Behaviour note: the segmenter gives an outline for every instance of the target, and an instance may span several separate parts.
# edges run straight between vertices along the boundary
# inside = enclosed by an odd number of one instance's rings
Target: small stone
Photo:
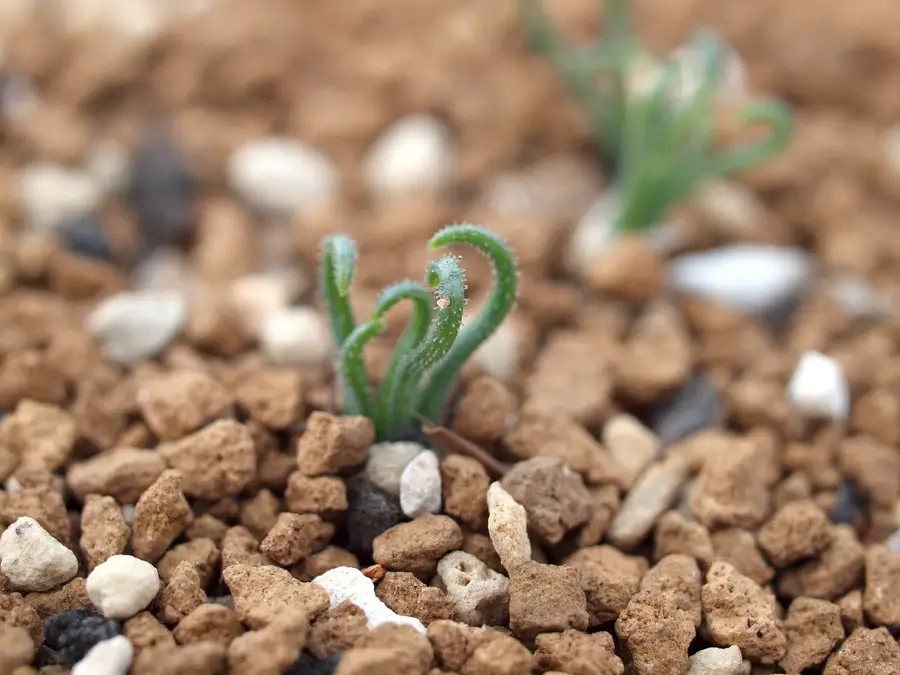
[[[417,619],[396,614],[376,596],[374,583],[357,569],[346,567],[337,567],[313,579],[312,583],[325,590],[329,596],[330,609],[334,610],[338,605],[347,600],[351,601],[365,612],[368,628],[374,628],[384,623],[397,623],[411,626],[422,633],[426,632],[424,625]]]
[[[61,227],[63,231],[63,241],[67,249],[73,253],[90,258],[103,261],[110,261],[112,257],[112,251],[109,236],[94,216],[88,215],[83,215],[71,221],[63,223]]]
[[[711,529],[723,526],[754,528],[762,523],[768,510],[770,494],[757,445],[748,441],[728,448],[728,452],[704,462],[689,502],[691,508],[700,522]]]
[[[558,544],[567,533],[586,522],[590,515],[591,497],[581,477],[558,459],[546,457],[537,457],[514,465],[499,483],[513,499],[524,507],[527,515],[529,532],[541,543]]]
[[[442,496],[442,485],[438,456],[430,450],[425,450],[408,463],[401,474],[400,483],[400,502],[403,513],[410,518],[417,518],[424,515],[435,514],[440,511]]]
[[[366,614],[358,605],[349,600],[345,600],[333,609],[316,618],[311,628],[306,648],[308,652],[317,658],[323,658],[353,648],[354,644],[368,631]]]
[[[527,530],[527,515],[523,506],[514,500],[499,482],[493,482],[488,490],[487,499],[489,513],[488,522],[488,529],[491,541],[505,569],[509,571],[531,560],[532,549]]]
[[[372,556],[376,562],[390,570],[408,571],[417,574],[433,574],[439,559],[451,551],[460,549],[463,543],[462,531],[454,520],[444,515],[428,515],[411,522],[396,525],[375,538],[373,542]]]
[[[739,528],[730,528],[712,532],[711,537],[715,558],[729,563],[740,573],[761,585],[769,583],[773,579],[775,571],[766,561],[757,545],[756,538],[752,532]]]
[[[298,659],[306,643],[309,629],[309,617],[301,610],[292,610],[282,615],[263,629],[246,633],[234,639],[228,647],[228,675],[262,675],[266,673],[281,673]]]
[[[158,602],[159,608],[159,618],[170,626],[178,623],[197,608],[208,601],[206,594],[201,587],[200,578],[195,568],[190,562],[185,561],[178,564],[178,565],[163,589]]]
[[[842,524],[854,524],[864,512],[865,508],[865,501],[851,481],[844,481],[837,487],[832,504],[828,510],[828,517],[833,523]]]
[[[654,541],[654,559],[659,560],[668,555],[677,553],[689,556],[695,559],[704,571],[708,568],[714,557],[713,545],[708,530],[701,524],[687,519],[677,511],[668,511],[657,522]]]
[[[336,474],[362,465],[367,456],[367,451],[374,439],[374,424],[367,418],[360,416],[337,416],[315,410],[307,420],[307,427],[298,444],[297,460],[300,471],[309,476]]]
[[[0,537],[0,570],[14,588],[27,591],[48,591],[72,579],[78,572],[78,562],[74,553],[64,546],[51,535],[33,518],[21,517],[7,527]]]
[[[88,317],[86,326],[89,332],[103,341],[105,354],[112,361],[126,365],[148,360],[158,355],[180,333],[187,319],[187,303],[181,292],[148,290],[119,293],[103,300]]]
[[[80,543],[89,571],[112,556],[124,553],[132,530],[126,522],[121,510],[112,497],[103,497],[93,494],[87,496],[81,516],[81,535]]]
[[[504,625],[508,617],[509,607],[509,582],[506,577],[490,569],[480,560],[471,554],[460,551],[454,551],[444,556],[438,563],[436,585],[443,590],[455,607],[454,619],[472,626],[493,625]]]
[[[731,566],[718,560],[710,568],[706,583],[702,589],[703,614],[706,627],[711,639],[718,645],[737,645],[745,657],[759,663],[775,663],[785,656],[786,650],[786,637],[780,621],[775,613],[773,600],[770,594],[750,579],[741,575]]]
[[[400,480],[404,469],[413,459],[427,448],[417,443],[408,441],[401,442],[379,443],[372,445],[369,449],[365,471],[368,478],[375,486],[394,496],[400,496]]]
[[[895,672],[900,664],[900,645],[884,626],[872,629],[861,627],[853,632],[841,646],[829,657],[822,675],[880,675]]]
[[[168,582],[178,565],[185,561],[191,563],[199,575],[201,586],[208,587],[218,569],[221,558],[220,550],[214,542],[207,538],[197,538],[170,548],[157,564],[157,569],[160,577],[164,582]]]
[[[487,524],[488,511],[487,506],[487,493],[491,483],[490,477],[482,464],[475,459],[457,454],[449,454],[441,463],[444,505],[444,512],[460,521],[474,531],[484,531]]]
[[[779,595],[789,598],[793,598],[806,596],[830,600],[838,597],[858,586],[864,575],[865,563],[865,552],[851,526],[837,525],[833,529],[831,545],[816,559],[802,563],[782,571],[778,579],[778,587]]]
[[[157,646],[144,650],[135,658],[130,675],[171,675],[175,673],[182,675],[220,675],[227,672],[227,647],[210,640],[177,647],[166,646]]]
[[[510,627],[517,637],[524,640],[532,639],[538,634],[548,632],[559,632],[569,629],[584,631],[590,625],[580,571],[573,568],[528,561],[517,566],[510,572],[509,591]]]
[[[86,172],[76,169],[50,164],[31,164],[21,168],[19,176],[19,187],[24,219],[29,228],[38,231],[44,231],[56,229],[67,220],[87,214],[95,210],[100,204],[103,194],[102,188],[95,179]]]
[[[233,190],[254,207],[279,215],[291,215],[297,212],[303,212],[330,202],[338,197],[341,189],[341,179],[337,169],[325,155],[310,147],[288,138],[268,138],[249,142],[236,150],[228,160],[227,167],[228,180]]]
[[[149,249],[164,245],[180,245],[191,229],[193,205],[197,194],[198,182],[183,151],[178,147],[174,138],[167,127],[161,124],[153,124],[146,130],[131,160],[130,179],[127,189],[127,196],[140,229]]]
[[[159,450],[172,468],[181,472],[181,484],[185,495],[211,501],[238,494],[250,485],[256,474],[257,462],[254,442],[250,429],[233,419],[220,419],[192,434],[176,441],[160,445]]]
[[[193,517],[191,508],[182,491],[182,478],[180,472],[173,470],[166,470],[159,477],[141,496],[135,508],[134,522],[132,530],[132,548],[136,557],[153,562],[157,561],[190,523]]]
[[[798,501],[788,503],[780,509],[762,526],[757,534],[757,540],[760,547],[768,556],[774,565],[782,568],[804,559],[814,557],[826,549],[831,542],[831,524],[826,513],[812,501]]]
[[[137,653],[156,646],[166,646],[175,647],[175,642],[171,632],[148,611],[141,611],[123,624],[124,634],[129,640]]]
[[[787,673],[799,673],[821,664],[844,637],[844,629],[841,622],[840,607],[827,601],[810,598],[798,598],[793,601],[788,609],[784,625],[787,638],[787,651],[779,664]]]
[[[347,490],[344,481],[337,477],[332,476],[308,477],[299,471],[295,471],[290,475],[284,495],[288,510],[296,514],[303,514],[310,513],[326,518],[342,513],[348,509]]]
[[[184,370],[165,373],[142,381],[135,395],[137,406],[149,428],[161,441],[175,441],[196,431],[207,422],[225,416],[233,404],[232,396],[219,381],[207,373],[197,370]]]
[[[5,418],[2,423],[3,445],[20,457],[24,466],[38,466],[50,471],[56,471],[66,463],[71,454],[78,436],[77,424],[75,419],[69,412],[55,405],[24,399],[19,402],[13,414]]]
[[[260,340],[263,351],[268,360],[274,364],[322,367],[331,359],[333,345],[328,325],[324,318],[313,308],[297,306],[273,311],[264,317],[260,331]]]
[[[234,611],[222,605],[214,603],[206,603],[198,606],[180,621],[173,631],[173,635],[176,642],[181,645],[190,644],[203,641],[213,641],[226,646],[235,638],[243,634],[244,630]]]
[[[83,659],[76,664],[71,671],[71,675],[126,675],[130,667],[134,653],[131,643],[127,637],[120,635],[101,642],[94,646]]]
[[[279,513],[275,524],[260,544],[260,551],[276,563],[283,566],[293,565],[314,552],[320,550],[331,540],[335,530],[334,525],[323,520],[319,516],[312,514]]]
[[[597,626],[616,620],[631,598],[638,592],[642,578],[648,567],[646,560],[638,556],[629,556],[609,545],[584,547],[565,560],[565,565],[578,569],[582,576],[582,584],[587,600],[587,609],[590,616],[590,626]]]
[[[374,539],[400,522],[403,517],[398,498],[380,489],[367,480],[363,474],[359,474],[347,481],[347,488],[349,505],[346,516],[346,530],[348,537],[347,546],[349,550],[362,557],[370,557]]]
[[[701,296],[749,314],[761,314],[774,309],[800,296],[812,279],[813,272],[812,263],[808,253],[802,249],[748,244],[737,244],[681,256],[671,261],[669,267],[669,282],[676,291]]]
[[[86,587],[88,595],[106,618],[119,620],[128,619],[144,609],[152,602],[159,590],[160,584],[159,576],[155,567],[149,563],[129,555],[114,555],[99,565],[87,576]]]
[[[34,661],[36,645],[25,629],[0,621],[0,672],[16,675],[30,675],[37,672],[26,668]]]
[[[387,572],[376,587],[376,595],[391,609],[398,614],[418,618],[426,627],[435,621],[452,619],[456,611],[456,606],[439,587],[428,586],[411,573],[405,572]]]
[[[588,635],[574,630],[568,630],[558,633],[547,633],[536,636],[534,662],[542,672],[564,672],[582,675],[622,675],[626,670],[621,660],[615,653],[615,647],[611,634],[602,632]]]
[[[240,564],[235,564],[223,569],[222,576],[234,599],[234,609],[242,623],[254,630],[264,627],[286,611],[297,608],[306,611],[311,618],[329,607],[328,595],[319,585],[297,581],[287,570],[270,565],[251,566]]]
[[[603,426],[602,439],[603,445],[622,469],[622,478],[626,488],[630,488],[641,473],[657,456],[661,449],[660,440],[634,417],[624,414],[620,414],[607,421]]]
[[[787,386],[787,396],[792,405],[802,414],[807,417],[844,421],[850,416],[850,397],[849,386],[842,370],[840,363],[822,353],[814,351],[807,351],[802,356]]]
[[[702,372],[695,372],[666,400],[656,406],[650,417],[650,425],[664,447],[686,438],[701,430],[715,425],[721,414],[718,392],[708,377]]]
[[[47,618],[44,624],[45,646],[54,652],[54,660],[61,665],[71,667],[85,658],[96,645],[122,634],[121,625],[116,621],[106,619],[88,609],[81,609],[73,611],[63,611]]]
[[[740,648],[736,646],[731,646],[727,648],[709,648],[698,651],[690,657],[690,669],[686,675],[749,675],[749,671],[745,668]]]
[[[454,178],[456,159],[450,130],[435,116],[421,114],[409,116],[397,121],[374,141],[363,161],[364,180],[369,191],[376,199],[384,200],[415,191],[439,191],[447,187]]]
[[[900,578],[900,555],[892,553],[886,545],[873,545],[866,551],[865,591],[863,597],[865,612],[872,624],[886,626],[892,629],[900,628],[900,587],[897,582]]]
[[[107,495],[124,505],[134,505],[140,497],[159,477],[167,467],[164,457],[158,451],[124,447],[110,450],[84,461],[71,463],[66,476],[66,483],[76,497],[83,501],[91,494]]]
[[[516,397],[503,383],[486,376],[477,376],[466,385],[464,392],[456,406],[451,428],[457,433],[477,443],[493,443],[499,440],[508,429],[518,406]]]
[[[597,256],[584,273],[585,280],[591,288],[605,297],[637,303],[647,302],[658,296],[665,282],[665,272],[664,259],[652,246],[646,237],[638,236],[619,237]]]

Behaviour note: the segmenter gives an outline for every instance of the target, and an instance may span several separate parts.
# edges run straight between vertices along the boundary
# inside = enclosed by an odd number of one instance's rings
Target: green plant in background
[[[329,316],[338,353],[338,382],[343,394],[345,414],[362,414],[374,420],[379,440],[390,440],[416,426],[420,417],[437,423],[463,365],[475,351],[500,325],[515,304],[519,272],[514,255],[505,242],[488,230],[472,225],[455,225],[437,232],[428,243],[430,250],[458,244],[474,246],[491,259],[495,271],[493,287],[484,307],[468,325],[462,326],[466,287],[464,274],[457,257],[447,255],[429,264],[424,285],[405,280],[382,291],[368,322],[357,325],[348,298],[357,256],[356,246],[346,235],[330,235],[323,241],[319,274],[320,290]],[[413,303],[413,313],[396,347],[385,375],[374,397],[362,354],[364,346],[385,330],[387,312],[404,299]],[[432,307],[432,292],[436,297],[436,317]]]
[[[615,174],[619,201],[616,227],[619,232],[637,232],[662,223],[670,206],[686,198],[709,181],[735,174],[778,155],[789,144],[793,128],[792,114],[784,103],[773,98],[746,102],[737,112],[737,121],[744,126],[766,126],[768,133],[764,138],[725,149],[715,148],[715,129],[719,87],[728,46],[711,31],[698,31],[684,51],[690,58],[658,59],[636,39],[626,0],[604,0],[607,37],[588,47],[576,50],[567,48],[541,9],[540,0],[520,0],[521,18],[531,45],[548,59],[589,114],[601,159]]]

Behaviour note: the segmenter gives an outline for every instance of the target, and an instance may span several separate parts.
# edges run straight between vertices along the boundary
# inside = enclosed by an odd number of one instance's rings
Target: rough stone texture
[[[244,630],[234,611],[222,605],[214,603],[206,603],[200,605],[179,621],[172,634],[176,642],[181,645],[191,644],[204,641],[212,641],[226,646],[235,638],[243,634]]]
[[[33,661],[35,652],[35,644],[27,631],[23,628],[0,622],[0,672],[7,673],[18,673],[20,668],[26,667]]]
[[[677,553],[687,555],[694,558],[703,569],[707,569],[714,558],[714,549],[708,530],[701,524],[687,519],[677,511],[668,511],[657,522],[654,540],[654,559],[659,560],[667,555]]]
[[[900,554],[894,553],[885,545],[873,545],[867,550],[865,558],[865,587],[863,602],[866,616],[873,625],[884,625],[891,629],[900,628]]]
[[[318,585],[297,581],[285,570],[269,565],[251,567],[246,565],[236,564],[223,569],[223,579],[234,597],[234,609],[241,621],[250,628],[255,630],[266,626],[283,613],[293,608],[303,609],[311,618],[329,607],[328,593]]]
[[[490,487],[487,496],[489,513],[488,528],[491,542],[505,569],[510,570],[531,559],[531,546],[527,531],[527,516],[524,508],[513,499],[503,488],[499,482],[493,482]]]
[[[566,533],[587,521],[590,515],[591,497],[580,476],[556,458],[538,457],[515,464],[500,481],[501,485],[513,499],[524,507],[527,515],[529,533],[542,543],[555,544],[562,540]]]
[[[61,612],[46,619],[44,624],[45,646],[54,652],[55,661],[69,668],[85,657],[94,646],[100,642],[122,634],[121,625],[116,621],[108,620],[87,609]]]
[[[203,538],[198,538],[175,546],[168,550],[158,563],[157,568],[160,577],[164,582],[168,582],[178,565],[184,561],[190,562],[196,570],[200,578],[200,585],[205,588],[211,583],[218,569],[221,558],[220,550],[211,539]]]
[[[278,514],[276,523],[260,543],[260,552],[267,556],[279,565],[287,566],[292,565],[316,551],[320,550],[331,540],[335,530],[334,525],[323,520],[319,516],[312,514],[285,513]]]
[[[478,558],[462,551],[453,551],[444,556],[438,563],[435,584],[445,592],[447,597],[455,606],[454,619],[473,626],[490,625],[504,625],[508,617],[509,593],[509,582],[506,577],[490,569]]]
[[[790,604],[784,623],[784,627],[787,639],[787,652],[778,664],[788,673],[799,673],[822,663],[845,635],[841,620],[840,608],[831,602],[810,598],[797,598]]]
[[[98,495],[88,495],[81,516],[81,531],[80,546],[90,571],[113,555],[124,553],[132,530],[126,522],[121,509],[112,497],[102,497]]]
[[[294,609],[284,613],[262,629],[245,633],[235,638],[228,648],[228,671],[230,675],[265,675],[269,673],[281,673],[298,659],[305,645],[309,628],[309,618],[303,610]]]
[[[559,632],[569,629],[584,631],[589,623],[582,583],[581,574],[578,570],[570,567],[549,565],[528,560],[516,566],[511,572],[509,587],[509,598],[510,629],[521,639],[528,640],[543,632]]]
[[[441,463],[442,484],[445,513],[457,519],[470,528],[476,531],[484,530],[487,524],[487,494],[491,481],[483,465],[474,459],[457,454],[450,454]]]
[[[828,547],[831,541],[831,524],[827,514],[812,501],[795,501],[787,504],[777,511],[760,529],[757,535],[759,546],[776,566],[783,567],[793,564],[803,559],[815,557]]]
[[[157,570],[150,563],[128,555],[117,555],[111,557],[96,567],[89,575],[85,584],[87,593],[91,600],[107,618],[120,619],[127,619],[146,608],[154,599],[159,591],[160,583]]]
[[[361,466],[366,461],[367,451],[374,441],[374,425],[368,418],[357,416],[339,417],[315,410],[307,420],[307,427],[299,441],[297,458],[299,471],[309,476],[336,474]]]
[[[783,571],[778,577],[778,589],[780,595],[790,598],[805,596],[831,600],[836,598],[856,587],[863,577],[865,564],[865,554],[862,546],[857,539],[852,526],[835,526],[831,544],[820,556],[817,560],[809,561]]]
[[[385,605],[398,614],[417,618],[426,626],[435,621],[455,618],[456,605],[440,588],[428,586],[410,572],[387,572],[376,588],[376,595]]]
[[[23,466],[39,466],[51,471],[59,470],[66,462],[73,449],[77,436],[76,420],[70,413],[55,405],[25,399],[19,402],[13,414],[7,417],[0,428],[4,445],[12,452],[21,458]]]
[[[373,543],[373,557],[375,561],[390,570],[407,571],[419,575],[429,575],[434,573],[438,560],[448,552],[459,549],[463,543],[462,531],[453,519],[443,515],[423,517],[411,522],[396,525],[377,537]]]
[[[720,646],[737,645],[745,657],[760,663],[775,663],[784,657],[786,650],[786,639],[783,627],[775,611],[774,598],[749,578],[739,574],[733,567],[723,562],[715,562],[707,573],[707,581],[702,590],[702,597],[705,627],[712,640]]]
[[[639,590],[641,581],[649,566],[643,557],[627,555],[608,544],[581,549],[566,559],[565,564],[579,570],[582,576],[582,584],[587,600],[587,609],[590,616],[590,626],[597,626],[617,619],[630,600]]]
[[[714,550],[714,558],[729,563],[740,573],[750,578],[759,584],[764,584],[769,582],[774,578],[775,571],[765,560],[756,544],[756,539],[752,532],[739,528],[729,528],[712,533],[711,538]]]
[[[750,675],[749,663],[746,668],[740,650],[736,645],[726,648],[709,648],[698,651],[690,657],[690,669],[686,675]]]
[[[187,496],[213,501],[229,496],[238,494],[248,486],[255,476],[257,467],[253,437],[248,427],[233,420],[222,419],[217,421],[190,435],[160,446],[159,450],[173,469],[179,470],[182,474],[182,484],[184,492]]]
[[[311,513],[327,518],[332,517],[347,510],[348,506],[347,491],[344,481],[336,477],[326,476],[312,478],[305,475],[299,471],[295,471],[290,475],[284,495],[288,510],[298,514]]]
[[[10,525],[0,536],[0,570],[15,589],[29,591],[48,591],[72,579],[78,571],[78,562],[75,554],[54,538],[33,518],[21,517]]]
[[[123,628],[124,635],[128,638],[137,653],[143,650],[157,646],[164,646],[175,647],[175,642],[172,632],[148,611],[142,611],[135,615],[124,623]]]
[[[823,675],[882,675],[893,672],[900,666],[900,646],[885,627],[871,629],[860,627],[853,632],[835,653],[830,656],[823,671]]]
[[[162,374],[148,379],[142,383],[136,394],[137,405],[151,431],[164,442],[177,440],[199,429],[204,423],[221,417],[233,403],[233,399],[223,385],[207,373],[200,370],[182,370]]]
[[[550,671],[557,671],[580,675],[622,675],[625,669],[621,660],[615,653],[613,638],[609,633],[602,632],[589,635],[573,630],[567,630],[560,633],[544,633],[535,638],[534,665],[543,672]]]
[[[177,672],[186,675],[220,675],[226,672],[227,662],[227,652],[224,646],[215,642],[205,641],[173,648],[168,646],[157,646],[143,650],[136,658],[132,666],[131,675],[170,675]]]
[[[132,549],[136,557],[152,562],[159,560],[173,542],[191,522],[193,514],[182,490],[182,476],[177,470],[166,470],[157,479],[140,497],[135,509],[132,537]]]
[[[760,468],[760,456],[754,444],[748,442],[732,445],[727,452],[709,458],[703,465],[690,499],[691,508],[701,522],[709,528],[736,527],[754,528],[761,524],[766,515],[769,505],[769,493],[766,485],[764,472]]]
[[[166,468],[166,459],[158,451],[123,447],[111,450],[81,462],[75,462],[70,466],[66,476],[68,486],[83,502],[90,493],[113,497],[120,504],[135,504],[143,492],[153,484]]]
[[[163,589],[158,603],[160,607],[159,614],[160,619],[169,625],[175,625],[196,609],[206,603],[208,599],[200,584],[200,578],[194,566],[188,561],[180,562],[171,577]]]

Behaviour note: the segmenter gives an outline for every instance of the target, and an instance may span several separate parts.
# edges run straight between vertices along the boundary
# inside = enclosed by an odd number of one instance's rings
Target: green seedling
[[[621,232],[639,232],[663,223],[670,207],[690,196],[708,182],[733,175],[775,157],[789,145],[794,120],[786,104],[776,99],[762,99],[746,102],[737,112],[737,121],[744,127],[765,127],[767,132],[761,139],[728,148],[716,148],[715,128],[723,66],[727,55],[727,46],[713,31],[698,31],[686,48],[691,60],[675,58],[663,59],[652,56],[635,36],[625,0],[605,0],[606,38],[585,49],[569,50],[551,26],[540,7],[540,0],[520,0],[523,23],[532,46],[543,52],[590,115],[601,160],[615,172],[619,202],[616,229]]]
[[[348,298],[357,256],[355,244],[346,235],[334,235],[325,239],[322,246],[319,277],[320,289],[338,348],[337,377],[343,396],[345,413],[364,415],[374,420],[379,440],[390,440],[417,426],[420,419],[439,422],[462,367],[475,351],[499,326],[515,304],[519,272],[514,255],[506,243],[488,230],[472,225],[457,225],[442,229],[431,238],[428,245],[432,250],[454,245],[471,245],[489,257],[495,270],[494,283],[485,306],[469,324],[462,327],[466,287],[465,276],[457,257],[448,255],[430,263],[425,276],[425,285],[405,280],[382,291],[368,322],[356,325]],[[413,303],[413,313],[397,345],[377,392],[373,391],[362,357],[364,346],[386,330],[386,314],[404,299]]]

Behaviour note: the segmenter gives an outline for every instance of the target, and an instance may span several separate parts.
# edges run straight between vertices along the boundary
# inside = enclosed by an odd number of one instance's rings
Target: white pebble
[[[455,606],[455,620],[474,626],[505,624],[508,617],[509,596],[508,591],[509,581],[505,576],[487,567],[485,563],[473,555],[462,551],[454,551],[445,555],[438,563],[436,585],[445,591],[447,597]]]
[[[866,279],[848,274],[841,274],[827,280],[825,286],[828,296],[835,301],[843,312],[856,319],[866,319],[882,317],[888,314],[890,309],[890,303],[887,298],[878,293]]]
[[[502,383],[509,383],[516,378],[520,370],[521,352],[519,329],[518,323],[511,319],[507,319],[479,347],[472,356],[472,361],[482,373]]]
[[[160,581],[157,570],[152,564],[129,555],[114,555],[96,567],[88,576],[86,582],[87,593],[92,602],[99,608],[104,617],[117,620],[126,620],[144,609],[155,599],[160,587]]]
[[[101,641],[91,648],[88,652],[72,669],[71,675],[126,675],[130,667],[133,658],[134,650],[132,644],[123,634],[115,637]]]
[[[303,212],[334,200],[338,197],[341,187],[340,174],[329,158],[320,152],[297,141],[285,138],[270,138],[248,142],[235,151],[228,160],[227,168],[228,180],[233,190],[254,207],[277,215],[288,216]]]
[[[104,195],[111,195],[119,192],[128,184],[130,177],[130,163],[128,154],[124,146],[114,139],[110,138],[103,138],[96,142],[90,152],[86,162],[86,168],[89,173],[97,182]]]
[[[745,668],[740,648],[735,645],[726,648],[709,648],[698,651],[690,657],[690,669],[686,675],[749,675],[749,668]]]
[[[75,554],[51,535],[33,518],[20,517],[6,529],[0,537],[0,570],[15,588],[25,591],[48,591],[69,581],[78,573],[78,562]]]
[[[615,221],[619,207],[619,196],[615,190],[610,189],[599,196],[580,219],[570,235],[564,255],[564,265],[569,272],[577,276],[583,275],[603,252],[611,248],[618,238],[615,228]]]
[[[669,264],[669,284],[677,291],[701,296],[750,314],[763,314],[801,295],[813,278],[813,264],[807,252],[801,249],[762,245],[738,244],[681,256]]]
[[[849,387],[840,365],[837,361],[819,352],[810,350],[801,357],[787,386],[787,397],[791,404],[802,414],[807,417],[840,421],[848,419],[850,409],[850,396]]]
[[[84,171],[51,164],[32,164],[21,169],[19,184],[24,220],[29,228],[36,231],[46,231],[55,229],[67,221],[90,212],[100,205],[103,195],[102,186],[94,177]]]
[[[312,366],[325,364],[332,356],[332,340],[328,323],[314,308],[301,306],[288,308],[270,313],[264,318],[260,339],[264,353],[270,361],[277,364],[308,365]]]
[[[136,291],[119,293],[103,300],[87,318],[87,330],[103,341],[105,354],[110,360],[124,364],[132,364],[152,358],[164,349],[181,331],[187,318],[187,303],[183,294],[177,291]]]
[[[414,519],[425,515],[438,513],[441,507],[442,495],[442,483],[438,457],[432,450],[425,450],[408,463],[401,474],[399,490],[401,509],[406,516]]]
[[[452,136],[445,124],[432,115],[413,115],[398,121],[380,135],[371,146],[364,161],[364,179],[370,194],[379,199],[386,199],[406,193],[422,190],[439,191],[452,182],[456,168],[455,150]]]
[[[401,475],[408,464],[418,455],[425,450],[425,447],[417,443],[408,441],[379,443],[370,447],[366,467],[366,476],[374,485],[394,496],[400,496]]]
[[[626,485],[630,487],[647,466],[657,457],[661,449],[661,443],[658,437],[638,420],[632,416],[625,414],[619,414],[608,420],[605,424],[602,431],[602,439],[603,445],[621,468]]]
[[[384,623],[394,623],[408,625],[425,634],[425,627],[418,619],[397,614],[383,603],[376,595],[374,583],[359,570],[351,567],[336,567],[313,579],[312,582],[322,587],[328,592],[330,600],[330,609],[337,607],[341,602],[348,600],[360,607],[366,615],[368,628],[374,628]]]
[[[130,504],[126,504],[121,506],[121,511],[126,524],[132,526],[134,521],[136,506]]]
[[[230,290],[231,296],[244,324],[253,335],[259,336],[267,316],[278,311],[288,308],[294,300],[305,287],[305,281],[297,270],[280,270],[269,272],[242,276],[233,282]]]

